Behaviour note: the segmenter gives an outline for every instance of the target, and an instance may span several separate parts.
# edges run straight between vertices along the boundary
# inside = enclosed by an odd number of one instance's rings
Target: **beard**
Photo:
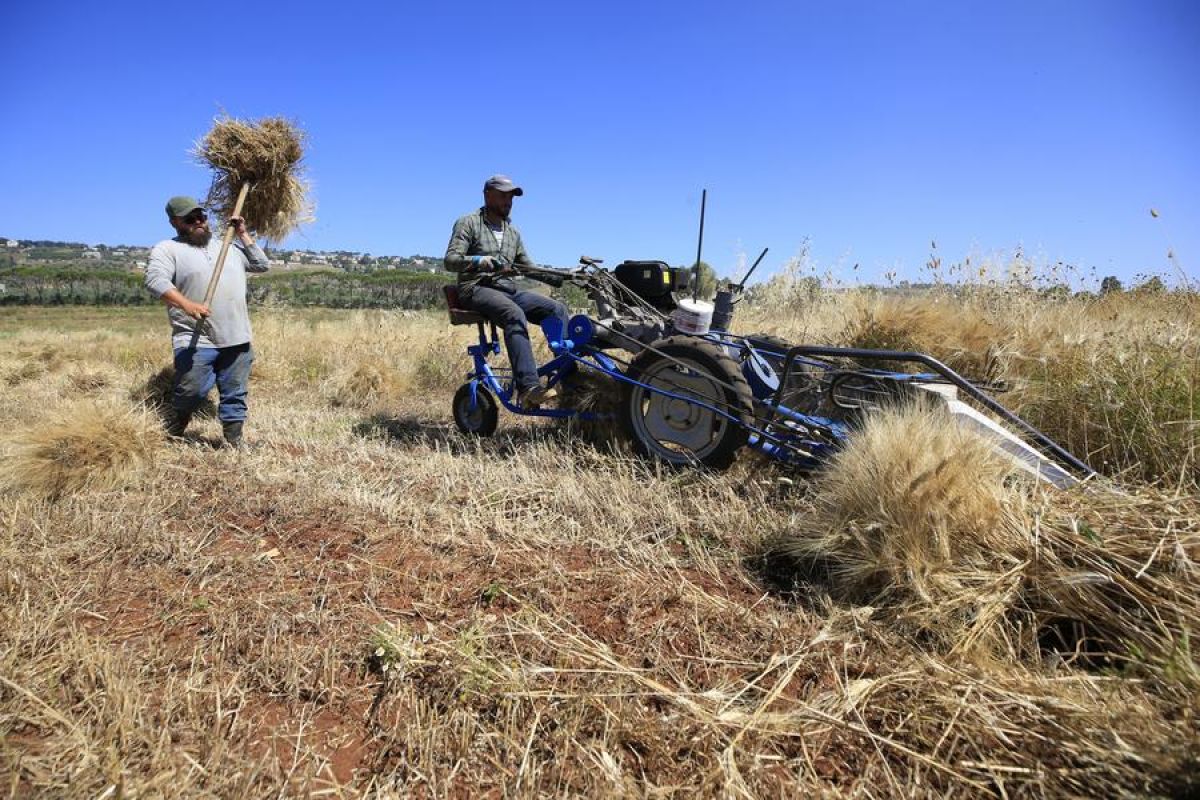
[[[206,227],[192,229],[182,235],[183,240],[188,244],[199,247],[206,247],[210,242],[212,235],[211,230]]]

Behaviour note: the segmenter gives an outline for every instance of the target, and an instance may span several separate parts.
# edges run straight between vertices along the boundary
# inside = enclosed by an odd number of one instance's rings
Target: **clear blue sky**
[[[812,260],[844,278],[876,279],[889,269],[916,281],[934,239],[945,263],[1023,249],[1038,260],[1129,278],[1140,272],[1178,273],[1166,253],[1195,280],[1200,263],[1200,2],[1024,2],[854,2],[358,3],[220,4],[44,2],[6,4],[0,45],[0,236],[146,245],[170,234],[161,207],[172,193],[204,194],[210,175],[185,154],[222,111],[242,118],[288,115],[306,130],[318,221],[287,240],[287,246],[405,255],[442,253],[454,218],[478,206],[483,178],[496,171],[510,174],[528,191],[513,210],[534,260],[567,267],[581,255],[691,263],[702,187],[709,190],[704,257],[722,273],[769,245],[765,274],[810,242]]]

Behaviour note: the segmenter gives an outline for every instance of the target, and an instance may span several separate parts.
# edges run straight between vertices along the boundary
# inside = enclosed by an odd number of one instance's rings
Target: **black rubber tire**
[[[701,464],[714,469],[725,469],[731,465],[749,437],[745,426],[752,423],[754,415],[751,391],[736,362],[716,345],[694,336],[678,335],[657,341],[633,359],[625,374],[633,380],[651,384],[656,379],[661,383],[676,382],[685,379],[675,360],[683,362],[696,373],[716,379],[704,389],[693,393],[708,398],[707,403],[735,416],[731,421],[697,406],[684,403],[673,406],[663,424],[671,425],[673,420],[686,435],[701,437],[708,433],[707,441],[695,448],[661,441],[647,428],[650,415],[663,411],[654,407],[653,398],[662,396],[636,385],[624,382],[620,414],[622,425],[637,453],[677,466]],[[676,414],[687,414],[692,420],[674,420]],[[675,393],[687,394],[676,387]]]
[[[498,404],[492,393],[482,385],[476,387],[476,408],[473,413],[470,409],[471,399],[471,384],[467,383],[459,387],[454,396],[452,403],[452,412],[456,426],[464,434],[484,437],[493,435],[497,427],[499,415]]]

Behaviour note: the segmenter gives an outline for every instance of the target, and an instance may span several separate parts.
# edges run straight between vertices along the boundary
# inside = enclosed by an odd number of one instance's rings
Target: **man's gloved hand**
[[[506,268],[506,264],[502,258],[495,256],[476,256],[474,259],[474,267],[476,271],[483,273],[488,273],[503,272]]]

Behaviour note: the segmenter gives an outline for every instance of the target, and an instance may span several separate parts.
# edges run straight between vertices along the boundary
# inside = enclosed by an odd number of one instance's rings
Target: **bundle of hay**
[[[74,391],[81,393],[93,392],[103,389],[111,384],[111,379],[108,372],[98,367],[88,366],[78,366],[67,373],[67,382]]]
[[[113,488],[150,462],[163,441],[162,428],[148,411],[92,401],[68,406],[46,421],[25,430],[9,442],[0,465],[0,485],[54,499],[66,494],[82,491]]]
[[[46,375],[57,371],[65,365],[75,361],[76,357],[59,349],[57,346],[48,345],[34,351],[19,351],[9,355],[16,356],[10,360],[6,359],[2,373],[6,384],[10,386],[16,386],[39,379]]]
[[[1048,495],[1034,508],[1038,537],[1036,554],[1027,575],[1026,604],[1037,613],[1042,643],[1086,664],[1118,664],[1133,666],[1174,683],[1192,687],[1192,703],[1200,710],[1200,665],[1190,643],[1200,624],[1200,496],[1170,495],[1146,489],[1137,494],[1101,490],[1084,494]]]
[[[254,123],[232,118],[218,119],[210,131],[195,147],[193,154],[197,161],[214,169],[214,177],[205,204],[227,218],[232,213],[241,187],[247,182],[252,186],[241,212],[248,227],[267,239],[280,242],[299,225],[313,220],[313,206],[307,198],[308,184],[300,175],[305,135],[290,121],[279,116]]]
[[[331,377],[326,383],[325,394],[333,407],[341,407],[365,409],[380,403],[397,400],[407,389],[407,382],[402,374],[394,368],[367,362],[358,364]]]
[[[829,584],[830,593],[839,600],[885,607],[905,627],[940,640],[946,646],[991,635],[990,625],[1012,599],[1020,580],[1009,572],[1026,559],[1031,546],[1022,529],[1012,526],[1005,510],[1018,498],[1005,484],[1012,470],[980,436],[955,425],[945,412],[919,403],[873,415],[821,473],[814,496],[815,512],[798,516],[799,525],[777,542],[777,553]]]
[[[811,511],[796,515],[796,525],[773,543],[773,552],[804,576],[824,581],[835,600],[875,607],[879,619],[939,652],[984,654],[1012,661],[1039,661],[1047,650],[1086,665],[1131,665],[1177,685],[1200,686],[1200,670],[1188,644],[1200,614],[1200,499],[1148,494],[1138,497],[1097,487],[1066,494],[1022,483],[986,442],[933,410],[914,404],[873,415],[815,482]]]

